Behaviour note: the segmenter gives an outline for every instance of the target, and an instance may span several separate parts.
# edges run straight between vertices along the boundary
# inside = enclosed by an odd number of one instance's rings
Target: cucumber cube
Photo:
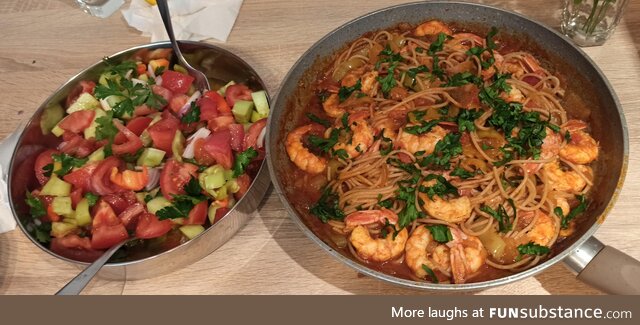
[[[53,237],[60,238],[76,230],[77,226],[73,224],[65,222],[52,222],[51,227],[51,234]]]
[[[147,202],[147,209],[150,213],[155,214],[160,210],[164,208],[172,205],[172,203],[168,200],[162,196],[159,196]]]
[[[84,135],[85,139],[95,138],[96,134],[96,130],[98,126],[98,124],[95,120],[101,117],[106,116],[106,112],[103,110],[98,108],[96,109],[95,110],[95,114],[93,119],[89,127],[87,127],[84,131]]]
[[[251,95],[256,108],[256,111],[260,114],[265,117],[268,116],[269,112],[269,106],[268,99],[266,91],[262,90],[261,91],[253,92]]]
[[[105,159],[104,147],[102,147],[91,153],[88,157],[88,161],[100,161]]]
[[[40,123],[41,128],[43,135],[49,134],[59,121],[61,121],[64,116],[64,109],[58,104],[54,104],[56,105],[47,106],[44,110],[41,116]]]
[[[55,135],[57,137],[59,137],[63,135],[65,131],[61,128],[60,129],[59,125],[55,125],[51,130],[51,133]]]
[[[76,101],[67,108],[67,113],[70,114],[77,111],[84,110],[94,109],[100,107],[100,103],[95,97],[88,93],[82,93],[76,100]]]
[[[232,111],[236,121],[239,123],[247,123],[250,121],[252,112],[255,104],[251,101],[237,100],[232,109]]]
[[[91,224],[92,221],[91,216],[89,210],[89,204],[87,199],[85,198],[84,198],[77,204],[75,214],[75,219],[79,227],[80,226],[85,226]]]
[[[62,196],[58,197],[53,198],[51,205],[54,212],[59,215],[63,215],[65,216],[69,215],[73,213],[72,203],[70,197]]]
[[[72,185],[60,179],[53,173],[48,182],[45,184],[40,193],[42,195],[58,196],[59,197],[69,196],[71,191]]]
[[[201,233],[205,230],[203,226],[199,225],[186,225],[179,228],[180,230],[187,238],[192,239]]]
[[[137,161],[137,165],[140,166],[154,167],[160,165],[166,153],[162,150],[154,148],[145,148]]]

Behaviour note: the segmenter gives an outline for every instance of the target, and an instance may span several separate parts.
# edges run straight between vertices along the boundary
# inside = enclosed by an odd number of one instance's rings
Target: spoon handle
[[[173,48],[179,60],[183,57],[174,35],[169,8],[166,0],[156,0],[156,4],[158,8],[164,25],[169,38],[171,42]]]
[[[119,244],[114,246],[105,252],[101,257],[96,260],[86,268],[55,294],[57,295],[78,295],[86,286],[93,278],[102,267],[110,258],[116,251],[131,239],[127,239]]]

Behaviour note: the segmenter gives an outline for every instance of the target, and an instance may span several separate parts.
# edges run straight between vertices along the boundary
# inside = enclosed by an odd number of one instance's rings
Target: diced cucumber
[[[124,97],[113,95],[106,97],[105,99],[109,107],[112,108],[125,99]]]
[[[254,123],[262,119],[268,117],[265,115],[263,115],[254,110],[252,113],[250,122]]]
[[[80,226],[85,226],[91,224],[92,221],[91,216],[89,210],[89,204],[87,199],[83,198],[77,205],[76,207],[75,214],[75,219],[79,227]]]
[[[203,226],[199,225],[186,225],[179,228],[180,230],[187,238],[192,239],[201,233],[205,230]]]
[[[73,224],[65,222],[52,222],[51,227],[51,236],[58,238],[64,237],[66,235],[76,230],[77,226]]]
[[[164,208],[172,205],[172,203],[168,200],[162,196],[159,196],[147,202],[147,209],[150,213],[155,214],[160,210]]]
[[[137,165],[140,166],[154,167],[160,165],[165,155],[165,151],[154,148],[148,147],[150,148],[145,148],[140,156],[137,161]]]
[[[215,216],[218,208],[220,208],[220,205],[216,202],[212,202],[208,210],[208,218],[211,224],[214,224],[215,220]]]
[[[97,126],[98,128],[98,124],[95,120],[99,118],[107,115],[105,111],[101,109],[97,108],[96,107],[94,117],[89,127],[87,127],[84,131],[84,135],[85,139],[95,138],[96,132]]]
[[[176,130],[172,143],[172,152],[174,159],[178,161],[178,162],[182,162],[182,155],[185,149],[184,143],[185,145],[186,140],[184,136],[180,130]]]
[[[138,76],[138,79],[146,82],[149,80],[148,76],[146,74],[142,74]]]
[[[42,134],[45,135],[49,134],[56,125],[57,127],[57,123],[61,121],[64,116],[64,109],[58,104],[53,104],[55,105],[47,106],[44,110],[41,116],[40,123]]]
[[[184,224],[185,218],[171,218],[173,219],[169,219],[171,220],[173,224],[182,225]]]
[[[224,168],[220,165],[215,165],[208,168],[200,174],[198,178],[201,187],[211,195],[215,195],[216,191],[215,190],[223,186],[226,181],[225,176],[225,172]]]
[[[261,91],[253,92],[251,95],[256,108],[256,111],[260,114],[265,117],[268,116],[269,112],[269,105],[266,91],[262,90]]]
[[[100,107],[100,103],[95,97],[88,93],[82,93],[76,100],[75,102],[68,107],[66,113],[70,114],[77,111],[84,110],[94,109]]]
[[[105,159],[105,155],[104,148],[103,146],[92,153],[88,156],[88,161],[100,161]]]
[[[104,86],[108,86],[107,80],[111,80],[114,81],[119,84],[122,77],[118,74],[113,72],[108,71],[103,73],[102,73],[99,78],[98,83]]]
[[[60,125],[56,125],[51,129],[51,133],[58,137],[62,136],[64,134],[64,130],[63,129],[58,126]]]
[[[66,196],[61,196],[53,198],[51,205],[53,210],[56,214],[61,215],[67,216],[73,213],[71,198]]]
[[[233,106],[232,111],[236,121],[240,123],[247,123],[250,121],[252,112],[255,104],[251,101],[237,100]]]
[[[237,84],[232,80],[227,83],[227,84],[222,87],[217,91],[220,95],[225,96],[226,90],[229,86]]]
[[[63,222],[66,223],[76,226],[78,225],[76,220],[74,216],[74,214],[73,214],[69,217],[67,217],[63,219]]]
[[[69,196],[71,191],[72,185],[58,178],[56,174],[52,174],[48,182],[45,184],[40,193],[41,195],[60,196]]]
[[[185,68],[178,64],[174,64],[173,69],[176,73],[177,72],[188,75],[189,74],[187,70]]]
[[[238,192],[240,188],[238,182],[234,179],[230,180],[224,185],[229,193],[236,193]]]

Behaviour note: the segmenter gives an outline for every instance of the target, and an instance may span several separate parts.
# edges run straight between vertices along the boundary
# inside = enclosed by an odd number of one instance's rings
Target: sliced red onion
[[[147,82],[143,80],[135,78],[131,78],[131,80],[134,85],[139,84],[143,85],[147,85]]]
[[[127,79],[131,79],[131,77],[133,72],[134,71],[130,69],[130,70],[127,71],[125,75],[126,80]]]
[[[103,110],[108,111],[112,109],[108,103],[106,99],[107,98],[102,98],[104,99],[100,99],[99,101]]]
[[[153,189],[158,186],[159,181],[160,177],[160,169],[158,168],[148,168],[148,176],[149,178],[145,188],[146,191],[149,191]]]
[[[264,141],[266,134],[266,127],[264,127],[261,131],[257,139],[257,144],[258,148],[263,148],[264,146]]]
[[[159,76],[155,77],[155,84],[159,86],[162,86],[162,82],[163,82],[162,76]]]
[[[188,143],[182,155],[182,157],[190,159],[194,157],[195,151],[195,143],[197,139],[203,139],[207,137],[211,134],[211,131],[209,130],[205,127],[198,129],[193,135],[191,135],[188,139]]]
[[[199,91],[195,91],[188,99],[183,107],[182,106],[178,113],[179,116],[183,116],[188,110],[191,106],[191,103],[195,101],[201,96],[201,92]]]
[[[156,77],[155,72],[151,66],[152,65],[148,64],[147,69],[147,73],[149,76],[150,77],[154,78]]]

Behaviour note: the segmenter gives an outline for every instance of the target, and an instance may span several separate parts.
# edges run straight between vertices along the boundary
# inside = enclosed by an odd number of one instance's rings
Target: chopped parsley
[[[481,67],[485,70],[491,67],[495,63],[495,59],[493,54],[493,50],[497,47],[493,39],[498,32],[497,27],[492,27],[486,37],[486,48],[479,46],[474,47],[468,50],[467,53],[468,55],[477,56],[481,63]],[[483,60],[482,55],[485,51],[489,53],[489,58],[485,61]]]
[[[482,81],[481,80],[481,79],[475,75],[469,72],[464,72],[462,73],[457,73],[450,77],[448,82],[442,86],[445,87],[457,87],[472,83],[476,84]]]
[[[385,77],[377,77],[377,80],[380,82],[382,91],[385,96],[397,85],[397,83],[395,79],[394,72],[397,64],[398,63],[394,62],[390,64]]]
[[[437,224],[439,225],[434,225],[426,226],[426,228],[430,231],[433,238],[435,240],[440,243],[446,243],[453,240],[453,237],[450,230],[448,226]]]
[[[191,102],[190,108],[187,112],[187,113],[182,116],[181,121],[181,122],[186,124],[193,123],[200,121],[200,116],[201,112],[200,107],[195,104],[195,102]]]
[[[33,218],[38,218],[43,216],[46,215],[46,210],[43,203],[37,198],[27,191],[26,194],[26,198],[25,200],[27,204],[30,208],[30,213]]]
[[[422,121],[420,125],[409,126],[404,128],[404,132],[415,135],[419,135],[428,132],[441,121],[437,119],[429,121]]]
[[[424,264],[422,264],[422,268],[428,275],[430,277],[432,282],[437,284],[439,281],[435,274],[433,270],[426,265]]]
[[[332,192],[330,187],[326,187],[321,196],[317,202],[310,208],[310,213],[314,215],[320,219],[323,223],[327,223],[330,220],[343,220],[345,216],[344,212],[340,209],[339,204],[339,199],[338,195]]]
[[[451,171],[450,176],[454,176],[458,177],[462,179],[467,179],[473,177],[479,173],[477,172],[481,172],[482,171],[478,170],[475,172],[470,172],[459,166],[456,166],[452,172]]]
[[[349,158],[349,156],[348,152],[344,149],[339,149],[337,150],[332,150],[332,155],[341,159],[345,160]]]
[[[428,186],[420,185],[420,192],[425,193],[432,201],[435,195],[442,197],[443,198],[449,195],[458,196],[458,189],[450,183],[441,175],[434,174],[430,174],[425,177],[425,181],[430,181],[435,180],[436,182],[433,186]]]
[[[109,111],[106,116],[103,116],[96,119],[97,126],[96,131],[95,139],[99,141],[105,139],[109,141],[104,148],[105,157],[110,156],[112,153],[111,147],[115,138],[119,131],[113,123],[113,111]]]
[[[538,255],[540,256],[548,254],[550,252],[550,248],[546,246],[539,245],[533,242],[528,242],[530,243],[520,245],[517,247],[518,251],[520,254],[520,256],[525,255]]]
[[[588,205],[588,203],[584,195],[577,195],[576,198],[580,204],[573,209],[565,216],[564,216],[561,208],[557,207],[554,209],[554,213],[561,219],[561,229],[567,229],[570,221],[574,219],[577,216],[585,211]]]
[[[156,214],[159,220],[182,218],[186,218],[195,205],[207,200],[206,196],[202,194],[202,189],[198,181],[195,177],[191,177],[188,183],[183,188],[186,194],[182,195],[173,195],[173,204],[159,210]]]
[[[129,71],[134,71],[131,73],[137,73],[137,65],[135,61],[130,60],[126,60],[119,63],[115,63],[114,60],[108,57],[103,58],[103,62],[107,65],[107,69],[110,73],[114,75],[118,75],[123,78],[124,78]]]
[[[133,82],[124,78],[120,78],[120,84],[110,79],[106,79],[107,85],[98,84],[94,91],[96,98],[101,99],[105,99],[110,96],[116,96],[122,99],[112,108],[113,116],[115,117],[132,116],[134,111],[135,107],[145,104],[152,108],[159,109],[167,104],[166,100],[161,96],[154,93],[149,87],[139,83],[134,84]]]
[[[397,195],[395,199],[405,201],[405,206],[398,215],[398,223],[400,228],[404,228],[423,215],[417,210],[415,202],[415,188],[413,187],[400,185]]]
[[[89,207],[91,207],[95,205],[100,197],[97,195],[90,192],[85,193],[85,197],[87,200]]]
[[[327,120],[321,118],[311,113],[307,113],[306,115],[311,121],[319,124],[322,125],[327,128],[331,126],[331,123]]]
[[[58,154],[53,154],[52,157],[54,162],[58,162],[61,164],[61,168],[53,172],[53,164],[49,164],[43,167],[46,176],[51,176],[51,172],[52,172],[59,176],[63,176],[70,172],[72,168],[77,167],[81,167],[87,163],[88,158],[76,158],[70,155],[63,153]]]
[[[309,135],[308,139],[310,146],[318,150],[326,153],[330,152],[331,148],[337,143],[340,132],[338,129],[333,129],[330,134],[329,138],[326,139],[322,137],[314,135]]]
[[[444,43],[447,38],[446,34],[442,32],[441,32],[437,35],[437,39],[433,42],[431,43],[429,48],[427,54],[432,56],[437,54],[437,52],[441,52],[442,51],[444,47]]]
[[[409,78],[414,78],[420,73],[425,73],[429,71],[427,67],[425,65],[421,65],[415,68],[411,68],[407,70],[407,76],[411,77]]]
[[[462,148],[460,141],[461,134],[457,133],[448,133],[443,139],[437,142],[434,151],[420,160],[418,164],[422,167],[430,167],[433,169],[450,169],[450,160],[456,156],[462,154]]]
[[[516,212],[515,205],[512,199],[508,199],[508,202],[511,206],[514,212],[514,214],[512,218],[508,215],[503,205],[498,205],[497,211],[493,209],[486,205],[481,206],[481,211],[482,211],[492,216],[498,222],[499,230],[500,232],[505,233],[511,230],[513,226],[511,220],[515,220],[516,216]]]
[[[252,160],[258,156],[258,152],[251,146],[242,152],[237,154],[234,163],[232,170],[233,170],[233,178],[237,177],[244,173],[246,167],[250,164]]]
[[[339,89],[338,95],[340,102],[342,102],[349,98],[353,92],[361,90],[361,82],[359,79],[354,86],[348,87],[344,87],[344,86]]]
[[[473,110],[463,110],[458,114],[457,120],[459,132],[470,131],[475,131],[476,127],[475,126],[474,121],[481,116],[484,112]]]

